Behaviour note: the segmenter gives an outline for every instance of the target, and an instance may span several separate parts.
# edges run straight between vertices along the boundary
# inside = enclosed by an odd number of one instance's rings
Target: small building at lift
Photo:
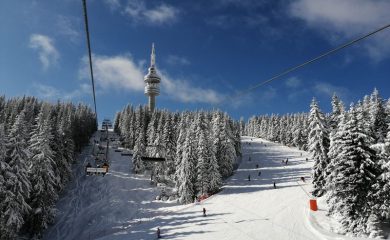
[[[103,131],[105,129],[112,129],[112,122],[108,119],[104,119],[102,122],[102,127]]]

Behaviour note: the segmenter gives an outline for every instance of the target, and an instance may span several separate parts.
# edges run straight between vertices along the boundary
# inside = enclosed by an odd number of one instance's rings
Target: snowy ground
[[[301,151],[259,139],[253,139],[243,136],[243,160],[233,176],[226,181],[223,191],[198,204],[180,205],[153,200],[158,193],[158,189],[151,186],[148,176],[130,174],[130,158],[110,149],[109,155],[111,160],[109,173],[105,177],[99,176],[85,176],[83,167],[89,159],[92,147],[87,147],[81,156],[84,160],[76,168],[74,181],[58,204],[59,213],[55,223],[45,234],[45,239],[60,239],[64,240],[79,239],[135,239],[156,239],[156,230],[159,226],[164,239],[200,239],[204,240],[229,239],[345,239],[341,236],[329,234],[318,222],[323,220],[319,212],[313,213],[308,212],[308,206],[310,186],[310,171],[312,164],[310,160],[306,162],[307,153]],[[202,211],[203,206],[207,211],[207,217],[202,217]],[[305,177],[306,183],[300,181],[301,176]],[[288,164],[281,163],[288,158]],[[251,181],[248,181],[248,175],[251,175]],[[276,190],[272,185],[276,182]],[[258,163],[260,168],[255,168]],[[261,170],[261,176],[257,175]]]
[[[110,148],[109,153],[110,166],[109,171],[105,176],[99,175],[85,176],[84,167],[88,162],[95,163],[91,155],[92,149],[92,145],[84,149],[80,157],[80,161],[74,168],[74,180],[67,189],[57,205],[58,213],[54,225],[49,228],[43,239],[55,239],[62,240],[81,239],[85,240],[102,238],[106,236],[110,236],[128,227],[141,222],[147,220],[155,215],[153,210],[158,209],[163,206],[174,205],[155,201],[152,201],[159,191],[155,187],[151,186],[148,178],[141,175],[130,174],[130,156],[121,156],[121,152],[116,152]],[[93,138],[99,139],[101,133],[97,132]]]

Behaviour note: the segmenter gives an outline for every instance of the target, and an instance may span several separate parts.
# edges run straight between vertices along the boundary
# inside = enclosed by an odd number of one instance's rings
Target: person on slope
[[[273,182],[274,189],[276,189],[276,184],[277,183]]]
[[[85,168],[85,171],[88,176],[90,174],[87,172],[87,168],[89,168],[93,166],[88,162]]]
[[[259,171],[258,176],[261,176],[261,171]]]
[[[288,163],[288,157],[285,162],[286,166]]]
[[[161,238],[161,232],[159,226],[157,229],[156,235],[157,233],[157,238]]]
[[[251,176],[249,174],[248,176],[248,181],[252,180],[251,179]]]
[[[206,214],[206,210],[207,209],[203,208],[203,215],[205,218]]]

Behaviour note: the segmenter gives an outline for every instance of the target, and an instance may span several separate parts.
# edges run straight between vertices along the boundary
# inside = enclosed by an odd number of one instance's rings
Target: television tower
[[[159,86],[161,79],[159,75],[158,75],[156,71],[155,60],[155,53],[154,42],[152,45],[152,49],[150,66],[148,70],[148,74],[144,76],[145,88],[144,94],[148,96],[148,107],[150,112],[153,112],[155,107],[155,97],[159,95],[160,91],[160,87]]]

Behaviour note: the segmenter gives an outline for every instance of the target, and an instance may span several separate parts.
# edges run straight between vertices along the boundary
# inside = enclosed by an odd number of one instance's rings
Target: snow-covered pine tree
[[[370,97],[369,109],[370,121],[370,125],[373,135],[375,142],[384,142],[384,140],[386,136],[387,130],[387,118],[384,105],[384,102],[377,89],[374,89],[374,90]]]
[[[144,164],[141,158],[146,155],[146,143],[145,134],[143,130],[142,129],[139,133],[139,135],[137,136],[133,152],[132,165],[133,163],[133,172],[137,173],[135,174],[143,172],[145,168]],[[140,123],[139,127],[142,127],[142,123]]]
[[[113,128],[115,133],[119,134],[120,136],[120,124],[121,116],[121,112],[116,112],[114,123],[114,127]]]
[[[196,174],[196,168],[195,150],[193,144],[194,133],[193,132],[193,126],[187,132],[182,151],[182,158],[179,166],[178,167],[178,177],[177,181],[178,185],[178,190],[179,202],[183,204],[184,203],[192,203],[196,195],[195,194],[195,186],[194,186]]]
[[[324,187],[326,191],[328,196],[332,196],[333,192],[333,185],[334,181],[338,176],[338,172],[335,171],[336,167],[341,163],[338,162],[343,161],[341,153],[342,151],[342,145],[344,141],[342,138],[345,134],[344,130],[346,122],[348,118],[348,113],[342,112],[338,120],[339,120],[336,129],[330,133],[330,145],[328,154],[329,162],[327,166],[327,171],[329,174],[325,180],[325,187]],[[336,203],[327,202],[332,205]]]
[[[5,213],[8,209],[5,207],[11,205],[11,201],[14,201],[14,195],[9,188],[11,184],[7,182],[9,177],[13,175],[7,161],[8,156],[7,155],[7,147],[9,147],[8,138],[5,132],[4,124],[0,124],[0,236],[2,236],[6,239],[11,239],[14,235],[13,230],[8,228],[7,222],[8,218]]]
[[[209,142],[209,141],[205,135],[205,131],[201,129],[200,128],[200,132],[196,132],[199,137],[196,156],[197,158],[197,163],[196,168],[197,172],[196,181],[196,187],[197,193],[202,195],[209,192],[209,181],[210,183],[209,176],[209,163],[211,152],[209,148],[210,147]]]
[[[378,163],[380,170],[379,176],[376,183],[373,186],[374,193],[372,197],[375,201],[375,203],[372,207],[374,211],[376,216],[381,220],[390,220],[390,131],[388,131],[387,136],[384,143],[378,155],[379,160]],[[389,127],[390,130],[390,124]]]
[[[330,129],[332,132],[336,130],[337,128],[340,116],[344,111],[344,107],[342,102],[336,94],[335,92],[332,97],[332,103],[331,101],[332,107],[332,112],[329,119],[329,125]]]
[[[375,182],[375,175],[376,167],[374,159],[375,157],[373,150],[367,145],[368,137],[365,131],[358,122],[358,113],[354,107],[350,111],[349,117],[345,124],[340,123],[338,131],[340,132],[339,148],[341,151],[337,156],[337,160],[333,160],[334,166],[332,173],[331,191],[328,191],[328,200],[331,204],[328,212],[332,215],[339,216],[339,220],[345,231],[356,234],[367,234],[367,224],[372,212],[371,207],[372,203],[368,197],[372,192],[372,186]]]
[[[313,182],[313,190],[312,194],[318,197],[322,196],[325,192],[324,185],[325,187],[325,179],[328,174],[326,170],[329,160],[327,155],[329,150],[329,132],[324,114],[321,111],[316,100],[314,98],[310,106],[311,108],[309,118],[309,133],[308,140],[309,150],[314,160],[313,172],[312,176]]]
[[[5,210],[3,214],[4,221],[6,224],[7,231],[5,236],[11,239],[15,238],[17,233],[25,222],[25,216],[31,209],[27,202],[30,196],[31,184],[28,175],[28,170],[27,161],[29,157],[29,154],[27,150],[27,144],[28,134],[25,128],[26,124],[24,111],[21,111],[17,117],[15,122],[13,125],[9,134],[9,142],[10,142],[7,155],[9,156],[8,164],[10,168],[10,174],[4,177],[7,179],[5,187],[10,191],[10,198],[12,194],[12,199],[7,199],[3,206]]]
[[[32,153],[31,169],[29,178],[32,184],[31,197],[29,202],[32,209],[32,213],[28,219],[28,225],[30,232],[39,237],[42,230],[46,229],[48,225],[53,219],[55,212],[54,205],[58,197],[55,187],[57,183],[55,173],[53,166],[56,166],[53,160],[55,153],[52,148],[51,145],[54,139],[52,132],[52,123],[50,122],[52,119],[49,114],[45,117],[44,112],[43,108],[37,119],[37,123],[30,141],[29,151]]]
[[[234,145],[234,141],[230,136],[232,135],[230,129],[228,125],[228,120],[224,117],[222,124],[222,129],[220,137],[220,143],[221,145],[220,150],[221,156],[220,154],[219,165],[222,177],[227,177],[231,175],[233,172],[233,167],[235,160],[237,156]]]
[[[165,162],[166,168],[166,175],[169,176],[173,175],[175,172],[175,168],[176,148],[175,136],[174,127],[174,119],[172,115],[168,114],[163,129],[162,141],[165,143],[165,152],[166,164]]]
[[[179,180],[181,172],[180,168],[182,160],[184,148],[184,142],[186,138],[187,134],[187,128],[186,128],[189,115],[185,116],[183,112],[181,115],[181,119],[178,125],[177,129],[178,133],[178,137],[176,143],[175,165],[175,175],[176,189],[178,189],[180,183]]]

